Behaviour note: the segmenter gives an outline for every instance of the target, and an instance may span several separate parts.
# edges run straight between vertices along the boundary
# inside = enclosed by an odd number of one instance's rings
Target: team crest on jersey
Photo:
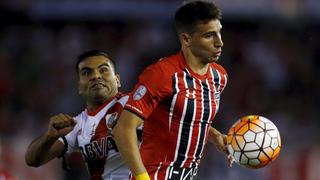
[[[107,114],[105,118],[106,120],[106,124],[108,129],[112,129],[115,125],[118,118],[118,114],[117,112],[113,112],[115,113]]]
[[[136,100],[134,101],[139,100],[140,100],[145,94],[147,90],[145,86],[142,85],[141,84],[135,92],[133,96],[133,100]]]

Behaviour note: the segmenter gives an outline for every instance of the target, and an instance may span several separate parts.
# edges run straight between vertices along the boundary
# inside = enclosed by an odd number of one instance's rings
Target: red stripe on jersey
[[[94,134],[91,138],[90,142],[91,142],[88,146],[92,146],[91,151],[91,155],[93,159],[89,159],[88,164],[88,169],[92,180],[102,180],[102,173],[103,175],[105,169],[104,168],[108,155],[108,151],[114,148],[117,149],[116,144],[114,143],[110,129],[112,129],[120,115],[123,109],[123,107],[120,102],[117,102],[111,107],[107,111],[103,117],[99,122],[98,126],[95,130]],[[88,153],[87,156],[89,156]]]

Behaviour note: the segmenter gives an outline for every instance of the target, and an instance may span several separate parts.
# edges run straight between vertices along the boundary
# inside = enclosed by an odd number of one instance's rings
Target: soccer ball
[[[279,132],[276,126],[268,119],[264,117],[256,115],[249,115],[242,118],[235,123],[233,125],[229,130],[227,135],[228,151],[232,155],[236,162],[242,166],[252,168],[260,168],[265,166],[269,163],[277,158],[279,154],[281,147],[281,141]]]

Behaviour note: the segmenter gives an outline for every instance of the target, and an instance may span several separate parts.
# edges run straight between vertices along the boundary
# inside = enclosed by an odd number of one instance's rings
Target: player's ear
[[[179,36],[182,46],[183,45],[187,47],[189,47],[191,43],[192,40],[190,35],[187,33],[180,33]]]
[[[120,86],[121,88],[120,75],[119,74],[114,75],[116,76],[116,81],[118,89]]]

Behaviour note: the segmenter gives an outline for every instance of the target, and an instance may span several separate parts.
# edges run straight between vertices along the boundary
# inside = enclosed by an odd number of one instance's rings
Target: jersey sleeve
[[[166,70],[166,68],[161,66],[159,62],[146,68],[140,76],[139,75],[139,80],[132,92],[130,93],[128,101],[126,105],[125,104],[125,109],[130,111],[137,115],[143,119],[147,119],[154,109],[156,109],[160,101],[166,97],[169,93],[171,85],[170,74]]]
[[[80,129],[79,116],[80,118],[81,114],[75,117],[74,118],[74,119],[77,123],[74,128],[73,130],[63,137],[60,137],[59,140],[60,141],[65,145],[65,149],[64,153],[70,154],[71,153],[77,148],[77,134]]]

